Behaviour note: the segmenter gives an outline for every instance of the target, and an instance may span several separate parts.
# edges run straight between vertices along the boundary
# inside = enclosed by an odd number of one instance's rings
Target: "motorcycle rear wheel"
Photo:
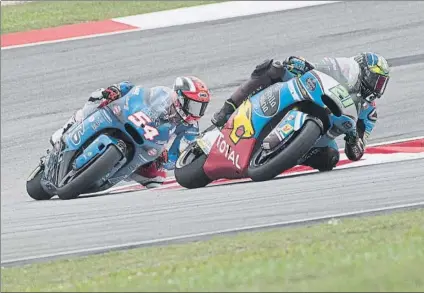
[[[195,154],[195,147],[189,147],[182,153],[177,161],[175,168],[174,173],[177,183],[183,187],[190,189],[200,188],[205,186],[212,182],[208,176],[204,173],[203,166],[205,164],[207,157],[203,152],[200,156]]]

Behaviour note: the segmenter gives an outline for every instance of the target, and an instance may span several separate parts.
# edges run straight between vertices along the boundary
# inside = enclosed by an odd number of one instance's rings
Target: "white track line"
[[[336,3],[342,1],[227,1],[227,2],[195,6],[162,11],[109,19],[116,22],[133,26],[135,29],[124,30],[115,32],[98,34],[48,41],[4,47],[1,48],[2,51],[11,49],[20,48],[71,41],[134,32],[198,23],[255,15],[290,10]]]
[[[277,12],[329,4],[340,2],[341,1],[227,1],[225,2],[202,5],[143,14],[116,18],[112,18],[112,20],[121,23],[145,29],[152,29],[175,26],[227,19]]]
[[[330,219],[340,218],[387,211],[401,209],[413,208],[415,207],[424,206],[424,200],[422,202],[379,208],[359,210],[357,211],[344,213],[332,214],[326,216],[306,218],[298,220],[277,222],[261,225],[247,226],[201,233],[189,234],[175,237],[161,238],[152,240],[135,242],[117,245],[112,245],[94,248],[75,250],[51,254],[45,254],[31,257],[8,260],[1,263],[1,265],[9,265],[37,260],[48,259],[64,256],[79,255],[85,255],[99,253],[103,253],[115,250],[120,250],[170,242],[174,242],[184,240],[188,240],[192,238],[198,238],[222,234],[255,230],[269,228],[317,222]]]
[[[416,136],[418,137],[405,138],[391,141],[387,141],[370,144],[367,145],[367,149],[369,147],[377,146],[380,146],[388,144],[392,144],[401,142],[405,142],[415,140],[424,139],[424,136]],[[343,149],[341,148],[338,150],[342,151]]]

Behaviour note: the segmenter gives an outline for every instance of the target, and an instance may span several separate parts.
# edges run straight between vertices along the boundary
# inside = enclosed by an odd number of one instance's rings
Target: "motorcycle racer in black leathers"
[[[347,89],[355,103],[358,113],[358,119],[355,131],[347,134],[344,138],[346,142],[344,150],[348,159],[354,161],[360,160],[364,153],[367,141],[374,128],[377,118],[376,99],[381,98],[385,91],[390,77],[390,68],[386,59],[377,53],[365,52],[351,57],[327,57],[314,63],[308,61],[304,58],[292,56],[283,61],[275,60],[267,60],[256,66],[249,79],[240,85],[230,98],[226,100],[222,108],[213,115],[212,123],[219,127],[223,126],[231,115],[244,100],[260,91],[277,82],[287,81],[295,76],[299,76],[312,69],[320,71],[332,77]],[[317,145],[308,152],[301,164],[323,171],[328,171],[333,169],[339,161],[339,153],[337,143],[333,140],[322,145]]]

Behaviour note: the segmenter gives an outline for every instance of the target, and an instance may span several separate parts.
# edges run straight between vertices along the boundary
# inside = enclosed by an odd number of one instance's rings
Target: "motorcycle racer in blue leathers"
[[[367,140],[374,129],[377,118],[376,99],[381,98],[385,91],[390,77],[390,70],[387,60],[379,54],[368,52],[364,52],[352,57],[324,58],[315,63],[309,62],[304,58],[293,56],[289,57],[282,62],[278,60],[267,60],[257,66],[247,81],[240,85],[230,98],[226,100],[222,108],[213,115],[212,123],[218,126],[223,126],[231,115],[244,100],[276,82],[282,82],[303,74],[312,69],[318,70],[332,77],[341,84],[346,87],[355,103],[358,113],[358,120],[355,131],[346,135],[344,139],[346,141],[344,150],[348,159],[354,161],[360,160],[364,153]],[[299,163],[322,171],[328,171],[333,169],[339,161],[338,147],[335,140],[319,142]]]
[[[168,119],[173,121],[176,126],[164,152],[154,162],[140,167],[129,178],[148,188],[152,188],[160,186],[166,179],[166,170],[173,170],[177,159],[181,151],[199,135],[199,126],[198,121],[204,114],[210,101],[211,95],[205,83],[196,77],[192,76],[176,77],[173,87],[175,94],[168,113]],[[80,121],[90,112],[96,108],[100,108],[119,98],[123,97],[135,87],[134,83],[127,81],[123,81],[117,84],[114,84],[106,88],[100,88],[93,92],[90,96],[84,107],[75,112],[73,116],[59,129],[51,136],[50,142],[53,146],[62,136],[75,122]]]

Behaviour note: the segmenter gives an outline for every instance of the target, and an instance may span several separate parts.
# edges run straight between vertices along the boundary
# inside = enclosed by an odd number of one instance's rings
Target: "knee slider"
[[[332,166],[334,167],[339,162],[340,156],[339,151],[335,149],[331,148],[328,148],[327,152],[328,156],[328,163]]]

